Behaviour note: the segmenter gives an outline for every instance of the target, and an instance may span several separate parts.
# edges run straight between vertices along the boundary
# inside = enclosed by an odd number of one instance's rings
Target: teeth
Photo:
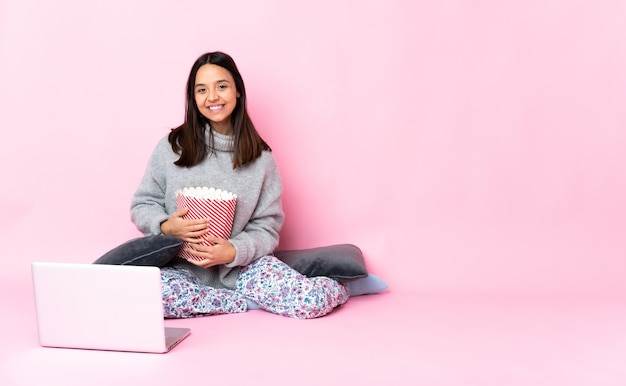
[[[213,111],[219,110],[222,106],[210,106],[209,109]]]

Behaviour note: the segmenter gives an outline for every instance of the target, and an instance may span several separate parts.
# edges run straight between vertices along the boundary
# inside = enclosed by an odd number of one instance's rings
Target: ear
[[[239,98],[240,98],[240,94],[238,91],[236,97]]]

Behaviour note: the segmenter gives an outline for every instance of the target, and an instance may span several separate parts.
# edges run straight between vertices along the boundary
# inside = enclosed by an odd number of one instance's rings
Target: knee
[[[346,302],[349,296],[346,289],[340,284],[334,290],[324,286],[320,288],[311,291],[300,298],[296,305],[297,308],[294,316],[299,319],[311,319],[323,316],[329,313],[338,306]]]

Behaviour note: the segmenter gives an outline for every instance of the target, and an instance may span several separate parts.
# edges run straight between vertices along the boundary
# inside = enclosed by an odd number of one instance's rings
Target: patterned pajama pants
[[[305,277],[275,257],[271,256],[263,256],[241,270],[234,289],[218,289],[201,284],[192,272],[182,267],[161,267],[164,316],[168,318],[180,318],[242,312],[247,310],[247,299],[254,301],[264,310],[283,316],[304,319],[320,317],[329,313],[336,307],[346,302],[350,295],[345,285],[326,277]]]

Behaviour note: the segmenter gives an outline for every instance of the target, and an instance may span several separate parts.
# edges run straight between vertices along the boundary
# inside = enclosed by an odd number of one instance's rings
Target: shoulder
[[[155,151],[156,150],[162,151],[168,149],[171,151],[171,145],[168,139],[168,135],[163,135],[165,136],[161,137],[157,143]]]
[[[171,145],[168,139],[168,135],[165,135],[158,141],[154,149],[154,153],[157,154],[165,155],[167,154],[174,153],[172,149]]]
[[[254,163],[259,163],[263,165],[264,169],[275,170],[277,169],[277,165],[276,160],[273,153],[269,150],[264,150]]]
[[[166,135],[160,139],[157,143],[153,151],[151,158],[152,162],[156,162],[159,163],[165,161],[169,163],[174,161],[180,157],[173,151],[171,146],[168,140],[168,136]]]
[[[273,153],[269,150],[264,150],[260,158],[264,161],[265,167],[264,167],[267,178],[280,181],[281,177],[279,169],[275,158]]]
[[[276,161],[272,152],[267,150],[264,150],[259,157],[258,157],[253,161],[245,165],[238,168],[240,173],[252,175],[269,175],[278,174],[278,169]]]
[[[270,150],[263,150],[259,158],[260,159],[264,160],[266,162],[271,162],[275,163],[275,158],[273,152]]]

